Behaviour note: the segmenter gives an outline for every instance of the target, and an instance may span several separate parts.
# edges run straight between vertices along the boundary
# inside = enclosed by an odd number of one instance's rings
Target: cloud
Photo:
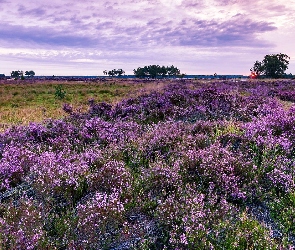
[[[194,60],[211,60],[210,53],[216,58],[225,51],[233,53],[232,59],[246,52],[251,57],[258,53],[257,58],[263,57],[263,53],[270,53],[274,50],[288,54],[294,48],[289,43],[294,40],[294,30],[295,10],[295,0],[289,0],[287,6],[283,0],[250,0],[246,1],[238,0],[138,0],[102,0],[98,1],[92,0],[54,0],[46,1],[32,0],[25,3],[20,0],[0,0],[0,16],[0,48],[8,50],[13,48],[19,51],[12,54],[14,58],[22,58],[26,60],[44,60],[53,61],[62,60],[66,63],[88,64],[92,62],[116,63],[126,65],[133,62],[140,63],[166,62],[177,64],[177,60],[189,64],[193,64]],[[27,48],[33,53],[21,53]],[[200,50],[202,54],[198,54]]]
[[[82,19],[76,15],[69,15],[60,20],[58,19],[54,20],[55,25],[50,25],[42,27],[37,26],[15,25],[4,23],[0,26],[1,40],[9,41],[21,45],[22,41],[26,45],[39,46],[74,47],[83,48],[96,48],[108,50],[138,50],[144,47],[163,46],[183,46],[212,47],[216,46],[220,47],[227,46],[271,46],[267,41],[259,40],[256,36],[262,33],[275,30],[276,28],[273,23],[261,21],[253,21],[242,15],[237,15],[226,21],[210,20],[205,20],[194,18],[186,18],[174,21],[166,18],[159,17],[148,19],[141,23],[131,22],[120,22],[100,16],[96,16],[93,20],[88,20],[89,23],[84,23],[88,16],[85,15]],[[23,8],[24,13],[31,15],[39,15],[46,12],[39,8],[28,10]],[[56,25],[65,21],[67,22],[62,25]]]
[[[46,10],[42,7],[35,8],[31,9],[29,9],[22,5],[20,5],[18,9],[18,11],[21,17],[22,16],[39,17],[45,16],[46,12]]]
[[[61,32],[54,29],[50,27],[46,28],[41,28],[36,26],[28,27],[18,25],[2,24],[0,27],[0,31],[1,35],[0,40],[5,40],[6,42],[10,42],[15,45],[21,46],[22,42],[26,47],[29,43],[33,46],[44,45],[57,46],[76,47],[80,47],[93,46],[97,43],[95,40],[89,37],[78,35],[73,34],[69,31]]]
[[[141,41],[146,44],[150,41],[154,41],[159,45],[168,45],[172,46],[177,45],[185,46],[210,47],[215,46],[219,47],[228,46],[271,46],[267,41],[259,40],[256,35],[266,32],[278,29],[271,23],[259,21],[253,21],[241,15],[233,17],[227,21],[208,20],[186,19],[182,20],[178,23],[172,22],[161,23],[160,19],[155,19],[148,23],[148,28],[140,32]]]

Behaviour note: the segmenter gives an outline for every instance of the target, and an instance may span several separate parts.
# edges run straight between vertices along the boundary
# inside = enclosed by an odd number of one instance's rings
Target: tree
[[[108,75],[110,76],[114,76],[115,75],[114,70],[110,70],[109,72],[108,70]]]
[[[105,70],[102,72],[106,75],[108,74],[110,76],[119,76],[119,77],[123,75],[124,73],[125,75],[125,71],[122,69],[114,69],[109,71]]]
[[[17,70],[16,71],[12,71],[11,73],[11,77],[13,77],[15,79],[20,79],[18,78],[23,77],[23,71]]]
[[[262,63],[263,63],[265,72],[265,75],[275,78],[278,78],[283,76],[287,68],[289,63],[290,57],[285,54],[274,54],[272,55],[266,55]]]
[[[253,68],[250,69],[251,73],[251,77],[254,78],[259,78],[259,76],[263,73],[264,69],[263,70],[262,62],[256,61],[254,64]]]
[[[148,65],[150,66],[138,67],[138,68],[133,70],[135,76],[140,78],[151,77],[149,78],[167,77],[167,73],[168,75],[169,76],[176,76],[180,74],[180,70],[176,67],[172,66],[168,67],[156,65]]]
[[[28,71],[25,71],[25,75],[29,77],[34,77],[35,76],[35,72],[32,70]]]
[[[115,74],[119,76],[119,77],[123,75],[124,73],[125,75],[125,71],[122,69],[117,69],[116,71],[115,69]]]
[[[150,65],[146,68],[148,68],[148,73],[151,78],[158,78],[156,77],[160,74],[161,70],[161,67],[158,65]]]
[[[133,70],[135,76],[140,78],[144,78],[147,77],[147,69],[145,66],[144,68],[138,67],[138,68]]]
[[[285,54],[274,54],[266,55],[263,60],[262,62],[256,61],[254,64],[253,68],[250,69],[252,77],[253,76],[258,77],[262,74],[263,74],[268,77],[275,78],[279,78],[283,76],[287,68],[289,63],[290,57]]]
[[[160,74],[163,78],[164,77],[166,76],[168,67],[162,66],[160,70]]]
[[[180,70],[176,67],[173,65],[169,67],[167,67],[167,72],[169,76],[175,76],[180,75]]]

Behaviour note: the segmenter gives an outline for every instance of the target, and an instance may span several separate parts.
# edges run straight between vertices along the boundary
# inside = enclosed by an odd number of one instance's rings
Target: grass
[[[67,114],[62,110],[63,103],[69,103],[76,111],[86,111],[88,108],[88,100],[93,99],[97,102],[105,102],[115,104],[125,98],[129,97],[133,97],[143,93],[149,93],[152,91],[160,91],[172,80],[162,81],[137,81],[127,80],[111,79],[104,82],[97,82],[45,81],[37,81],[33,82],[27,81],[4,81],[0,82],[0,132],[12,125],[26,125],[32,122],[41,122],[49,118],[56,119],[62,118]],[[192,88],[201,88],[211,81],[197,81],[198,85]],[[291,102],[279,100],[287,111],[292,104]],[[64,98],[56,94],[58,87],[64,94]],[[247,96],[249,93],[245,93]]]
[[[67,103],[73,106],[74,110],[86,111],[88,108],[88,100],[93,99],[97,102],[105,102],[114,104],[127,97],[135,95],[142,89],[154,89],[154,82],[144,85],[132,82],[111,80],[113,81],[101,82],[71,82],[43,81],[31,83],[32,82],[20,82],[8,81],[0,83],[0,132],[12,125],[26,125],[32,122],[40,122],[49,118],[56,119],[64,117],[66,115],[62,108],[63,104]],[[65,93],[64,98],[58,98],[56,91],[59,85]]]

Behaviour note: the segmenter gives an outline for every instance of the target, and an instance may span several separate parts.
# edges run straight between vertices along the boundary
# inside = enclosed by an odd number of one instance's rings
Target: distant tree
[[[180,70],[176,67],[172,66],[174,65],[168,67],[156,65],[148,65],[150,66],[138,67],[138,68],[133,70],[135,76],[141,78],[149,77],[151,78],[166,77],[167,75],[170,76],[176,76],[180,74]]]
[[[169,76],[175,76],[173,77],[180,75],[180,70],[176,67],[172,65],[173,66],[167,67],[167,72]]]
[[[148,69],[148,73],[151,78],[157,78],[158,75],[160,75],[161,69],[162,68],[158,65],[150,65],[146,68]]]
[[[168,67],[162,66],[160,70],[159,71],[160,75],[163,77],[165,77],[166,76]]]
[[[16,71],[12,71],[11,73],[11,77],[13,77],[15,79],[19,79],[21,77],[22,79],[23,75],[23,71],[17,70]]]
[[[260,75],[264,72],[264,68],[262,64],[262,62],[256,61],[254,64],[253,68],[250,69],[251,73],[251,77],[254,78],[259,78]]]
[[[114,70],[116,75],[119,76],[121,76],[126,73],[125,72],[123,69],[116,69],[118,70]]]
[[[25,71],[25,75],[29,77],[34,77],[35,76],[35,72],[32,70],[28,71]]]
[[[278,78],[283,76],[285,72],[288,67],[290,57],[285,54],[277,54],[273,55],[266,55],[263,61],[262,62],[264,66],[265,74],[266,75],[274,78]]]
[[[110,76],[119,76],[119,77],[123,75],[124,73],[125,75],[125,71],[122,69],[114,69],[109,71],[105,70],[102,72],[107,75],[108,74]]]
[[[253,68],[250,69],[252,75],[259,77],[262,73],[263,74],[268,77],[275,78],[279,78],[284,76],[282,75],[284,75],[289,63],[290,57],[285,54],[274,54],[266,55],[263,60],[262,62],[256,61],[254,64]]]
[[[109,70],[111,71],[108,71],[108,75],[110,76],[114,76],[115,74],[113,70]]]
[[[133,70],[135,76],[140,78],[144,78],[148,76],[148,72],[146,66],[144,68],[138,67],[138,68]]]

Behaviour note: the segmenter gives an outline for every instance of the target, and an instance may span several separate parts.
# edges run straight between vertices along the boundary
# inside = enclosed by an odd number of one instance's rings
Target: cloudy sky
[[[129,74],[133,74],[133,69],[147,65],[156,64],[168,66],[173,65],[178,67],[184,74],[238,74],[248,75],[251,68],[256,60],[261,61],[266,54],[283,53],[291,57],[289,68],[286,72],[295,74],[295,0],[169,0],[33,0],[0,0],[0,72],[9,75],[12,70],[34,70],[37,75],[103,75],[102,71],[106,69],[122,68]]]

